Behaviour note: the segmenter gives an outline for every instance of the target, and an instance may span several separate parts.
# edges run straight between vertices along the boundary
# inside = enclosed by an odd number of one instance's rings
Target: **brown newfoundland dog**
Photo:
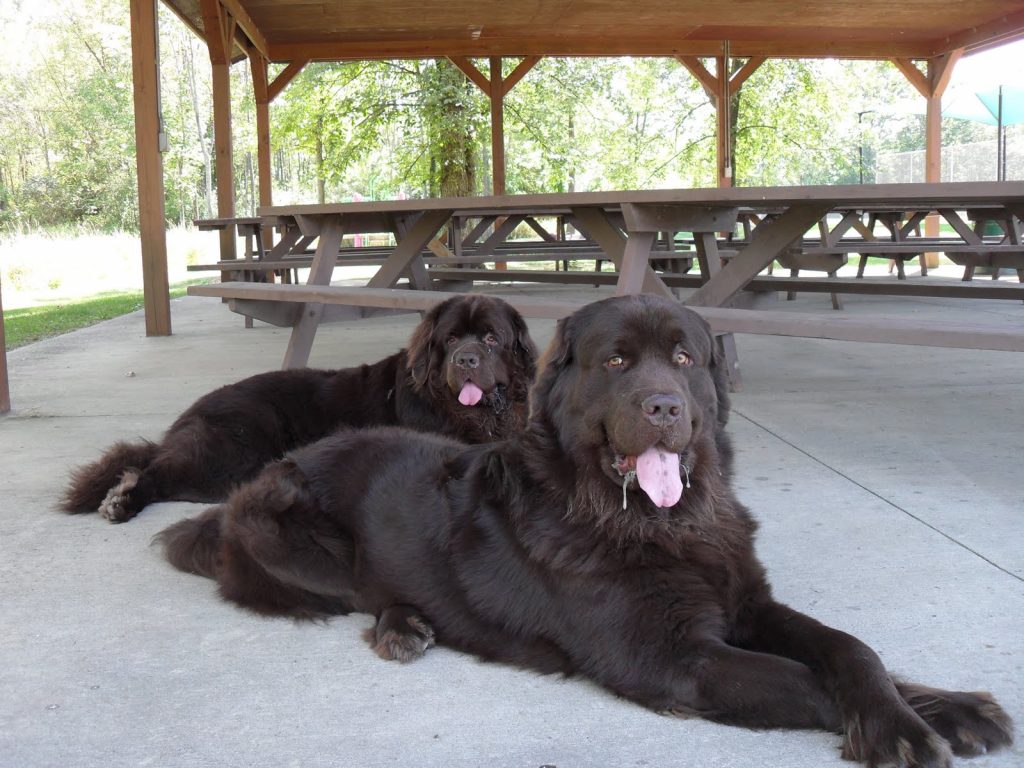
[[[729,411],[723,373],[709,329],[698,315],[667,299],[631,295],[591,304],[560,324],[531,394],[530,422],[525,432],[499,444],[476,447],[393,428],[339,433],[289,455],[196,520],[185,520],[161,533],[167,556],[176,567],[216,578],[223,596],[261,613],[314,617],[357,611],[377,616],[367,639],[384,659],[414,659],[435,642],[481,656],[547,672],[578,673],[652,709],[756,728],[815,728],[843,732],[843,756],[875,765],[947,766],[952,753],[975,755],[1011,742],[1012,722],[989,694],[944,691],[894,680],[867,645],[775,601],[754,551],[755,522],[730,488],[730,444],[723,430]]]
[[[262,467],[290,450],[322,438],[341,426],[358,427],[396,425],[443,434],[476,444],[510,436],[525,426],[528,388],[535,373],[536,350],[521,315],[501,299],[479,295],[454,297],[431,309],[413,332],[408,348],[373,364],[339,370],[293,369],[260,374],[216,390],[200,398],[173,423],[160,442],[116,443],[99,460],[75,471],[61,506],[70,513],[98,511],[113,523],[131,519],[148,504],[163,500],[214,502],[224,500],[233,487],[256,476]]]

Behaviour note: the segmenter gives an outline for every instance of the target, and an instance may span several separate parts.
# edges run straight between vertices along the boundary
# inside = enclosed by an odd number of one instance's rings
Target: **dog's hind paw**
[[[366,638],[375,652],[383,659],[409,662],[422,656],[435,642],[434,630],[412,606],[397,605],[386,608],[379,617],[375,627],[366,631]]]
[[[138,473],[130,470],[124,472],[119,483],[110,489],[98,509],[101,516],[110,522],[115,523],[125,522],[135,516],[138,510],[132,505],[129,494],[135,487],[139,478]]]
[[[948,691],[915,684],[897,683],[898,690],[907,702],[929,725],[949,742],[955,754],[966,757],[981,755],[1011,744],[1013,739],[1013,721],[989,693]]]

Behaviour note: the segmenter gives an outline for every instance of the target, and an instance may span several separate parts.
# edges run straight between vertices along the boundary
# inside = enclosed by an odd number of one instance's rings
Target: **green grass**
[[[4,311],[4,318],[7,348],[11,349],[43,339],[59,335],[141,309],[143,305],[143,293],[139,291],[123,292],[105,292],[89,298],[69,300],[63,302]],[[204,281],[196,280],[171,286],[171,299],[185,295],[187,286]]]

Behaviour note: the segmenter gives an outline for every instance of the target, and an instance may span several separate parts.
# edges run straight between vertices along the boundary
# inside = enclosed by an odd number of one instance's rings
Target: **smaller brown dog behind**
[[[264,465],[343,426],[399,425],[475,443],[507,438],[526,423],[528,389],[535,371],[536,349],[520,313],[499,298],[477,295],[454,297],[434,307],[413,331],[408,348],[372,364],[338,370],[295,369],[263,373],[216,390],[200,398],[173,423],[160,442],[117,442],[98,461],[75,470],[61,507],[72,514],[96,511],[112,522],[125,522],[151,503],[163,500],[214,502],[224,499],[233,487],[255,476]]]

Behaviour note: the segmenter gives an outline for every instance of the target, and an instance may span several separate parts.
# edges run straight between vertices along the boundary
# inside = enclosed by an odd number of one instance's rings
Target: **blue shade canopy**
[[[995,126],[997,122],[996,115],[991,113],[975,92],[961,92],[944,104],[941,115],[945,118],[954,118],[973,121]],[[918,113],[924,114],[924,107],[922,106],[918,109]]]
[[[976,93],[977,98],[984,106],[991,116],[990,124],[997,124],[997,118],[999,114],[999,106],[1000,90],[1002,94],[1002,125],[1024,124],[1024,87],[1004,85],[996,88]]]

